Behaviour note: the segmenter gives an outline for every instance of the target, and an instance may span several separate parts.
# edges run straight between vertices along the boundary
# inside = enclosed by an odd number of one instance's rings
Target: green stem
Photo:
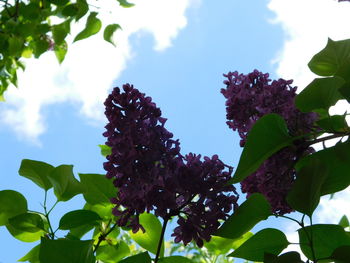
[[[166,216],[164,219],[164,220],[161,232],[160,238],[158,244],[156,255],[156,257],[154,263],[157,263],[159,258],[160,253],[163,242],[165,232],[168,220],[170,219]]]
[[[101,233],[99,237],[98,242],[95,246],[93,252],[95,253],[103,240],[105,240],[108,235],[117,227],[117,223],[115,223],[107,232],[103,233]],[[111,222],[111,221],[110,219],[107,225],[107,229],[108,228]]]
[[[317,263],[317,261],[314,249],[313,238],[312,227],[313,223],[312,220],[312,216],[310,216],[310,238],[309,243],[310,241],[310,246],[312,253],[314,263]]]
[[[295,222],[299,225],[302,226],[303,225],[302,222],[299,221],[291,217],[283,215],[273,214],[276,216],[274,217],[278,217],[285,218],[291,220]]]
[[[317,143],[326,141],[331,139],[347,136],[349,136],[350,134],[349,132],[345,132],[347,133],[337,133],[324,137],[316,139],[312,141],[308,141],[303,145],[308,146],[309,146]]]
[[[50,222],[49,215],[49,214],[52,210],[52,207],[48,213],[47,210],[46,204],[47,200],[47,191],[45,191],[44,203],[43,205],[45,216],[47,219],[49,227],[49,232],[50,230],[49,237],[50,235],[51,239],[54,239],[55,235],[55,232],[54,232]]]
[[[48,211],[47,215],[49,215],[54,208],[59,202],[58,199],[49,211]]]

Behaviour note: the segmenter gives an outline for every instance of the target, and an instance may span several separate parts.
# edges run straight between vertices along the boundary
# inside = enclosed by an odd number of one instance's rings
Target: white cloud
[[[301,89],[311,82],[316,76],[308,69],[307,64],[315,53],[323,49],[327,42],[328,36],[334,40],[350,39],[350,3],[347,2],[339,3],[335,0],[270,0],[268,6],[276,15],[273,22],[281,25],[284,31],[285,37],[283,48],[273,62],[277,62],[277,74],[286,79],[294,79],[294,83]],[[315,223],[337,223],[344,213],[350,217],[350,213],[347,208],[350,201],[350,188],[336,194],[334,198],[329,201],[329,196],[323,197],[317,210],[315,211],[314,218]],[[297,223],[285,224],[285,230],[290,241],[294,242],[298,242],[298,238],[296,230],[298,227]],[[349,112],[349,104],[341,100],[338,104],[330,109],[331,114],[342,114],[347,110]]]
[[[285,39],[283,48],[275,60],[278,65],[277,73],[282,77],[288,79],[294,79],[297,86],[304,87],[315,77],[308,68],[307,64],[314,54],[320,51],[326,45],[328,36],[334,40],[338,40],[350,38],[350,3],[347,2],[339,3],[335,0],[310,0],[306,1],[300,0],[270,0],[268,7],[277,15],[273,21],[281,25],[285,34]]]
[[[43,108],[51,104],[63,102],[73,102],[84,116],[94,120],[103,120],[103,102],[114,80],[118,78],[127,65],[127,63],[134,55],[129,39],[131,35],[143,32],[152,34],[155,40],[155,50],[161,51],[171,46],[171,42],[186,25],[185,11],[191,6],[198,4],[199,0],[135,0],[131,2],[137,4],[132,8],[125,9],[117,6],[116,1],[102,1],[99,16],[104,24],[118,23],[124,28],[116,33],[117,48],[104,41],[101,34],[70,45],[67,56],[63,64],[59,66],[53,53],[49,52],[44,54],[37,60],[33,59],[26,61],[27,67],[24,73],[19,74],[20,89],[10,88],[5,95],[7,102],[0,105],[0,122],[13,128],[20,138],[38,142],[38,138],[46,129],[45,119],[43,115]],[[73,36],[77,34],[84,26],[84,22],[75,26]]]

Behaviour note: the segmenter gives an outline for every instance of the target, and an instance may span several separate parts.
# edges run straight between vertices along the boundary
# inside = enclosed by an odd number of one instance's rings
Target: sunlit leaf
[[[54,167],[51,165],[44,162],[26,159],[22,159],[21,165],[19,171],[18,171],[20,175],[29,179],[39,186],[40,187],[46,190],[51,189],[52,185],[48,178],[49,174],[53,171]]]
[[[66,42],[64,41],[62,41],[64,42],[59,45],[55,45],[54,47],[54,51],[57,59],[59,63],[62,63],[65,58],[65,57],[67,53],[68,46]]]
[[[98,33],[100,31],[102,24],[100,20],[95,16],[97,16],[97,12],[91,12],[87,19],[86,26],[85,24],[85,29],[82,31],[75,37],[74,42],[84,39],[85,39],[93,35]]]
[[[157,217],[152,214],[146,213],[142,213],[139,217],[140,224],[144,227],[145,231],[145,233],[143,233],[141,229],[136,233],[132,233],[132,231],[129,232],[130,236],[136,243],[150,252],[154,254],[156,254],[160,237],[162,226],[160,222]],[[164,256],[164,241],[161,248],[160,256]]]
[[[85,190],[84,189],[80,182],[76,179],[75,178],[73,172],[73,166],[71,165],[61,165],[57,167],[49,174],[49,179],[53,186],[55,195],[59,201],[67,201],[69,200],[76,195],[81,193]]]
[[[115,217],[112,213],[112,208],[113,210],[114,205],[110,203],[111,204],[96,204],[92,205],[88,203],[87,202],[84,206],[84,209],[89,210],[96,212],[99,216],[105,220],[113,219]]]
[[[16,216],[9,219],[9,224],[13,227],[20,231],[33,233],[38,232],[42,230],[45,230],[44,226],[44,222],[42,218],[39,214],[30,212],[20,214]]]
[[[119,2],[120,6],[127,8],[132,7],[136,4],[129,3],[127,0],[116,0]]]
[[[92,204],[111,204],[111,198],[116,196],[117,190],[113,183],[113,180],[106,178],[106,176],[101,174],[79,174],[80,180],[84,186],[86,190],[83,194],[85,199],[87,203]]]
[[[8,219],[20,214],[25,213],[27,210],[27,201],[24,196],[20,193],[12,190],[4,190],[0,191],[0,226],[8,224]]]
[[[111,154],[111,147],[106,145],[97,145],[100,147],[101,155],[105,157]]]
[[[111,24],[107,26],[106,25],[103,36],[104,36],[104,40],[110,43],[114,46],[116,45],[113,39],[114,35],[115,32],[119,29],[121,29],[120,25],[116,24]]]
[[[349,225],[349,221],[346,215],[343,215],[338,224],[339,225],[343,227],[344,228],[345,228],[349,227],[350,223]]]
[[[18,229],[9,224],[5,226],[6,227],[10,234],[15,238],[21,241],[26,242],[33,242],[37,241],[46,234],[46,231],[41,230],[36,232],[29,232],[21,230]]]
[[[128,246],[125,242],[121,241],[116,245],[108,245],[100,246],[97,251],[96,258],[97,259],[102,261],[105,263],[117,263],[122,259],[129,255],[130,254],[130,250]]]

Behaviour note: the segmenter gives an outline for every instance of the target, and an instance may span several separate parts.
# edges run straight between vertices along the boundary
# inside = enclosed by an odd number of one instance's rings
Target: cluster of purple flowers
[[[173,216],[179,216],[178,224],[173,233],[176,242],[183,241],[185,245],[193,239],[199,246],[203,246],[203,240],[209,241],[210,237],[219,227],[219,220],[224,220],[237,204],[238,195],[234,187],[226,184],[231,176],[232,170],[227,168],[215,155],[211,158],[205,157],[203,162],[200,155],[189,154],[185,156],[180,155],[179,141],[172,139],[173,135],[164,127],[166,119],[162,118],[160,110],[150,98],[141,93],[131,85],[125,84],[122,90],[115,88],[105,101],[105,114],[108,120],[104,135],[107,139],[106,145],[110,146],[112,151],[104,165],[108,178],[113,178],[114,185],[118,188],[117,196],[111,201],[116,205],[113,212],[118,218],[117,225],[131,227],[133,232],[137,232],[140,228],[144,231],[139,222],[139,213],[154,211],[155,215],[167,220]]]
[[[224,81],[226,88],[221,90],[226,100],[227,123],[229,127],[238,132],[241,138],[240,147],[244,146],[248,133],[257,120],[266,114],[273,113],[281,115],[286,122],[290,134],[294,136],[306,133],[312,130],[314,121],[317,119],[317,115],[313,113],[302,113],[295,107],[294,102],[296,94],[296,87],[291,86],[293,80],[285,80],[281,79],[272,81],[269,78],[269,74],[265,74],[256,70],[246,75],[240,74],[236,71],[223,75],[228,79]],[[293,148],[285,148],[275,154],[265,161],[257,171],[241,182],[242,192],[249,194],[258,192],[264,194],[267,199],[270,203],[274,212],[278,214],[283,214],[291,212],[292,210],[286,201],[286,196],[292,185],[296,176],[295,171],[292,167],[296,160],[302,155],[307,154],[313,151],[311,147],[304,149],[299,149]],[[304,141],[300,141],[299,143],[300,147]]]

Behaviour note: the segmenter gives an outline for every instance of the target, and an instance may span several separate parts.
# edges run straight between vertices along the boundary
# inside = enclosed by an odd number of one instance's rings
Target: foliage
[[[68,50],[68,42],[67,37],[71,32],[71,28],[76,23],[86,18],[85,28],[75,36],[74,42],[85,39],[92,36],[100,31],[102,27],[102,23],[96,11],[99,7],[90,4],[88,0],[2,0],[0,10],[0,100],[4,100],[4,93],[10,84],[18,86],[17,73],[19,69],[25,70],[25,65],[23,58],[33,57],[38,58],[44,53],[52,50],[55,54],[59,63],[62,63]],[[114,23],[104,27],[104,32],[103,36],[105,40],[115,46],[113,36],[114,32],[122,27]],[[117,0],[120,6],[127,8],[134,5],[125,0]]]
[[[124,85],[124,93],[116,87],[106,102],[106,114],[109,120],[106,129],[107,144],[100,146],[101,154],[107,158],[105,165],[107,176],[99,174],[79,174],[80,181],[74,175],[72,165],[54,166],[41,161],[23,159],[18,174],[34,182],[43,192],[43,211],[30,211],[26,197],[13,190],[0,190],[0,225],[5,227],[14,238],[24,242],[40,242],[18,261],[35,263],[58,262],[91,263],[95,262],[116,263],[130,262],[181,263],[233,262],[235,258],[269,263],[336,262],[350,262],[350,243],[349,220],[344,215],[338,224],[313,224],[312,216],[322,196],[342,191],[350,185],[349,171],[350,157],[349,141],[350,129],[346,121],[347,114],[330,116],[329,108],[340,100],[350,101],[350,40],[334,41],[329,39],[326,47],[313,57],[309,64],[310,69],[321,78],[314,79],[299,95],[288,80],[271,81],[268,75],[256,70],[246,75],[236,72],[227,74],[226,87],[222,92],[226,99],[228,126],[240,133],[244,148],[235,175],[231,177],[232,167],[223,163],[215,156],[202,160],[195,154],[181,155],[179,144],[165,128],[165,120],[152,100],[129,85]],[[8,51],[3,57],[17,64],[25,49],[37,56],[47,50],[50,38],[56,44],[63,44],[72,19],[78,20],[88,13],[89,9],[82,0],[76,2],[48,0],[10,3],[2,0],[4,9],[1,14],[2,29],[7,34],[0,34],[0,48],[6,47]],[[265,228],[253,234],[250,229],[272,216],[290,220],[298,225],[299,245],[303,255],[295,251],[281,252],[291,244],[284,233],[274,228]],[[66,212],[56,227],[50,223],[50,214],[57,204],[61,204],[80,194],[86,201],[82,209]],[[76,36],[76,42],[94,34],[102,27],[96,13],[90,12],[87,18],[85,29]],[[178,224],[174,231],[175,240],[164,241],[165,226],[175,218]],[[242,190],[248,192],[248,198],[235,208],[238,196],[231,183],[241,183]],[[257,178],[271,180],[268,190],[253,186]],[[58,14],[66,19],[65,23],[51,26],[48,18]],[[110,25],[104,35],[106,41],[119,26]],[[23,39],[15,39],[23,33],[23,24],[33,36]],[[47,194],[54,194],[56,202],[48,209]],[[332,139],[338,139],[337,143],[327,148],[324,143]],[[323,149],[317,151],[310,147],[323,142]],[[125,7],[132,6],[127,1],[118,1]],[[0,75],[12,82],[14,76]],[[293,217],[285,215],[290,211],[297,214]],[[288,176],[287,186],[280,183]],[[40,34],[34,30],[44,30]],[[280,203],[276,206],[276,197]]]

